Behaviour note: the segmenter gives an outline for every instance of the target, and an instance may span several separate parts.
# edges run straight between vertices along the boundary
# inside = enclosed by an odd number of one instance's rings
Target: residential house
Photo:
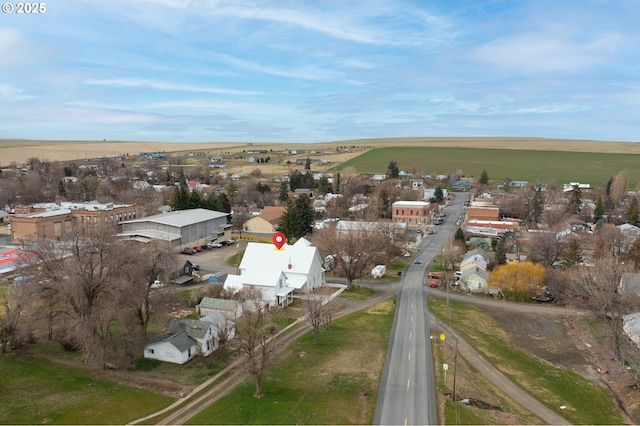
[[[248,232],[265,233],[273,233],[277,231],[278,222],[287,209],[283,206],[265,206],[260,214],[260,215],[253,217],[244,222],[243,229]]]
[[[486,291],[488,287],[489,273],[477,266],[466,269],[463,271],[461,271],[461,276],[459,281],[459,285],[462,290],[472,293],[482,292]]]
[[[301,237],[294,245],[285,244],[280,250],[271,244],[249,242],[244,255],[238,269],[239,275],[228,275],[223,288],[234,291],[238,291],[246,287],[254,288],[261,291],[263,303],[271,305],[287,306],[293,299],[294,295],[309,291],[322,286],[325,282],[325,278],[322,259],[316,247],[312,246],[310,242]]]
[[[219,313],[230,319],[239,317],[242,313],[242,305],[236,301],[227,299],[221,299],[208,297],[204,297],[201,301],[199,305],[197,305],[197,310],[203,318],[213,313]]]
[[[164,329],[165,334],[149,342],[145,345],[144,358],[156,359],[167,362],[183,364],[199,354],[206,357],[212,353],[217,347],[216,328],[214,324],[208,321],[204,321],[170,318],[167,322]]]
[[[392,240],[406,233],[407,227],[407,223],[397,222],[377,222],[355,221],[345,221],[343,220],[336,223],[336,232],[339,234],[345,234],[351,232],[363,231],[372,232],[380,232],[389,235],[390,239]]]

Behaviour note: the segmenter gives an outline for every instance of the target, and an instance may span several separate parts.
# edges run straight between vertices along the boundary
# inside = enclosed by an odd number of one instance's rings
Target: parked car
[[[202,247],[200,246],[195,246],[194,245],[193,250],[197,252],[201,252],[202,251]]]
[[[196,252],[190,247],[185,247],[181,252],[181,254],[193,255]]]
[[[223,245],[224,246],[229,246],[234,244],[235,242],[235,240],[231,239],[229,240],[224,240],[219,243]]]
[[[207,247],[210,249],[218,248],[222,247],[222,244],[215,242],[211,242],[207,244]]]
[[[439,279],[443,277],[443,273],[439,272],[429,272],[428,275],[429,278],[435,279]]]
[[[437,282],[433,281],[431,281],[429,285],[430,288],[437,288],[438,286]]]

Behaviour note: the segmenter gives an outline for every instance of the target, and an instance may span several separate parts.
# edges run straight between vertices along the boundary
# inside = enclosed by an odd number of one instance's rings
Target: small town
[[[288,0],[69,0],[2,3],[0,36],[0,424],[21,425],[543,425],[640,425],[640,130],[637,113],[640,108],[640,2],[615,0],[334,1]]]
[[[209,366],[234,361],[254,385],[254,397],[264,395],[263,385],[282,349],[273,340],[287,340],[287,331],[300,324],[310,327],[316,346],[334,319],[350,311],[344,296],[367,288],[388,298],[397,298],[403,281],[412,280],[435,300],[466,298],[525,306],[535,312],[552,308],[595,318],[608,336],[590,356],[601,376],[633,387],[640,337],[639,283],[640,213],[625,170],[620,172],[599,188],[577,182],[494,181],[486,170],[479,176],[433,175],[406,172],[392,159],[383,173],[327,172],[337,152],[323,151],[324,162],[311,160],[315,152],[269,151],[270,160],[286,164],[289,173],[268,174],[272,167],[248,155],[195,152],[111,156],[67,162],[48,162],[33,158],[25,163],[3,166],[0,181],[3,244],[0,253],[3,309],[0,316],[3,355],[40,352],[39,345],[57,342],[59,351],[77,354],[83,364],[115,373],[165,364]],[[186,400],[191,387],[163,383],[160,393]],[[247,173],[225,173],[227,160],[234,168],[247,162],[254,169]],[[368,148],[352,146],[351,151],[364,152]]]

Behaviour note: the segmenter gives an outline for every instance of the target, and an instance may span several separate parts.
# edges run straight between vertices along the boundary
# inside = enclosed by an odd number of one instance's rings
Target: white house
[[[187,335],[185,331],[176,333],[165,334],[155,339],[148,342],[145,346],[144,353],[144,357],[150,359],[156,359],[161,361],[179,364],[183,364],[193,358],[197,353],[197,343]]]
[[[165,325],[166,334],[155,339],[149,342],[145,345],[144,358],[156,359],[167,362],[183,364],[199,354],[206,357],[212,353],[218,347],[216,337],[217,329],[214,323],[208,321],[188,320],[170,318]]]
[[[489,276],[488,272],[478,267],[474,267],[462,271],[459,283],[461,289],[473,293],[480,292],[484,292],[488,287],[488,282]]]
[[[291,302],[295,293],[300,293],[320,287],[325,284],[325,277],[322,259],[316,247],[311,246],[310,242],[301,237],[294,245],[285,244],[281,249],[277,249],[273,244],[268,244],[249,242],[239,267],[240,275],[228,275],[223,288],[238,292],[246,286],[261,290],[263,302],[274,305],[286,306]]]

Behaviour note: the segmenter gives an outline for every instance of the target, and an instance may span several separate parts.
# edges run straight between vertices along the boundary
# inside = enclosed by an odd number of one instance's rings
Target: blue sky
[[[45,13],[38,15],[0,14],[0,138],[222,142],[317,142],[364,138],[420,136],[512,136],[631,141],[640,141],[640,1],[486,1],[316,0],[312,1],[106,0],[47,0]]]

